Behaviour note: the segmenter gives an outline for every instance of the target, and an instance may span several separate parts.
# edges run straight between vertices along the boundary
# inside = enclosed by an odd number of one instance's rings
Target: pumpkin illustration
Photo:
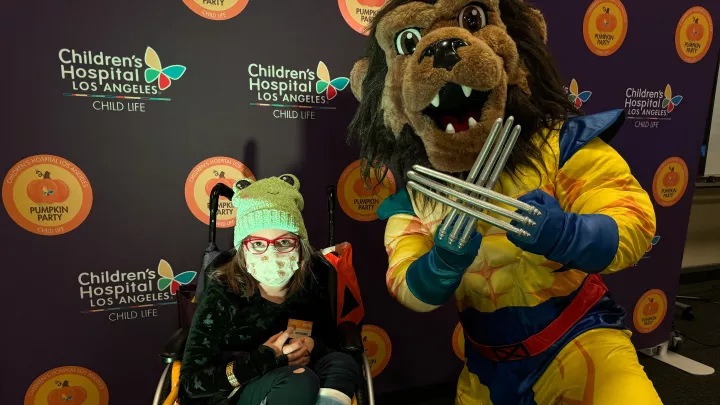
[[[29,183],[26,190],[28,196],[35,204],[46,203],[61,203],[67,200],[70,193],[68,185],[64,181],[51,178],[51,175],[47,170],[44,174],[36,170],[36,172],[41,179],[34,180]]]
[[[663,185],[666,187],[672,187],[676,186],[679,182],[679,175],[673,170],[676,169],[672,166],[670,166],[669,170],[670,170],[663,178]]]
[[[599,15],[596,20],[596,27],[599,32],[603,32],[607,33],[611,32],[615,30],[617,26],[617,20],[616,16],[610,13],[610,8],[604,6],[603,10],[604,12]]]
[[[357,0],[360,5],[371,7],[382,7],[384,4],[385,0]]]
[[[689,41],[699,41],[703,38],[704,34],[704,30],[703,26],[699,24],[699,18],[694,18],[692,24],[688,25],[686,31],[686,35]]]
[[[47,402],[48,400],[48,405],[83,405],[87,397],[87,392],[83,387],[77,386],[70,386],[68,381],[64,381],[61,387],[51,391],[48,395]]]
[[[353,184],[353,190],[355,194],[359,197],[369,197],[377,193],[378,189],[377,188],[379,182],[374,178],[369,179],[367,185],[362,178],[358,178]]]
[[[221,171],[219,174],[215,172],[216,177],[208,181],[205,186],[205,191],[208,197],[209,196],[214,186],[220,183],[224,184],[232,189],[235,183],[235,179],[225,178],[225,172]],[[227,200],[226,196],[220,198]]]
[[[656,314],[659,310],[659,304],[655,302],[653,298],[650,298],[648,303],[644,305],[643,310],[643,314],[646,316],[650,316]]]
[[[367,357],[372,357],[376,355],[378,350],[378,344],[373,341],[369,340],[368,341],[366,337],[363,342],[363,345],[365,349]]]

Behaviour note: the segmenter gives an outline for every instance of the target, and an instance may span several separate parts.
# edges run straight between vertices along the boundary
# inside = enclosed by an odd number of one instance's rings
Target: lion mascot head
[[[569,100],[553,60],[546,46],[547,34],[544,18],[538,10],[523,0],[389,0],[377,14],[369,28],[370,35],[365,57],[356,63],[351,74],[351,88],[360,105],[349,127],[349,139],[360,145],[364,177],[368,177],[374,167],[384,177],[384,168],[391,166],[405,179],[406,172],[416,163],[457,175],[470,170],[496,119],[513,116],[523,130],[505,168],[513,173],[526,166],[538,171],[545,128],[550,128],[578,112]]]

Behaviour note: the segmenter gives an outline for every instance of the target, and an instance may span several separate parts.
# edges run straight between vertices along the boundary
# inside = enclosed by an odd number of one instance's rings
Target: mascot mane
[[[582,115],[569,100],[558,71],[545,43],[546,37],[544,22],[538,23],[539,10],[521,0],[500,0],[501,17],[508,33],[516,43],[521,62],[528,74],[527,78],[531,96],[515,85],[509,87],[505,116],[514,116],[516,124],[520,124],[523,130],[506,166],[506,171],[514,176],[519,174],[522,168],[528,168],[538,173],[544,169],[541,150],[546,139],[542,138],[542,142],[532,141],[535,134],[542,136],[542,129],[551,128],[573,115]],[[406,172],[415,164],[431,167],[424,145],[411,126],[406,124],[397,138],[385,124],[381,104],[388,68],[386,57],[375,36],[379,21],[391,11],[405,4],[419,1],[433,5],[437,0],[390,0],[377,14],[369,28],[369,42],[365,54],[368,64],[367,73],[362,83],[362,99],[349,128],[349,141],[358,144],[363,164],[361,168],[362,176],[366,179],[370,178],[373,168],[377,181],[382,182],[388,170],[392,168],[396,177],[406,183]],[[459,176],[464,173],[453,173]]]

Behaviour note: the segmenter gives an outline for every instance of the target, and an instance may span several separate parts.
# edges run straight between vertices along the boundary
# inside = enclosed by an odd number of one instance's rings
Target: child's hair
[[[245,254],[244,249],[241,244],[237,250],[233,260],[221,266],[213,272],[212,276],[220,282],[226,285],[235,293],[247,298],[252,297],[259,283],[247,271],[245,261]],[[300,239],[299,244],[300,260],[299,267],[285,287],[288,296],[302,289],[307,278],[313,274],[310,267],[314,257],[317,253],[312,247],[307,240]]]

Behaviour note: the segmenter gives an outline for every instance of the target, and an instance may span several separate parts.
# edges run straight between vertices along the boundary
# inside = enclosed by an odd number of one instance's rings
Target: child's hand
[[[309,364],[310,360],[310,355],[314,347],[314,340],[309,337],[301,337],[303,338],[292,339],[290,344],[286,345],[283,349],[288,348],[288,350],[293,349],[292,351],[287,351],[288,355],[288,365],[299,365],[303,366]]]
[[[274,350],[277,358],[283,355],[283,349],[286,342],[289,336],[286,331],[283,331],[269,338],[263,345],[268,347]]]

